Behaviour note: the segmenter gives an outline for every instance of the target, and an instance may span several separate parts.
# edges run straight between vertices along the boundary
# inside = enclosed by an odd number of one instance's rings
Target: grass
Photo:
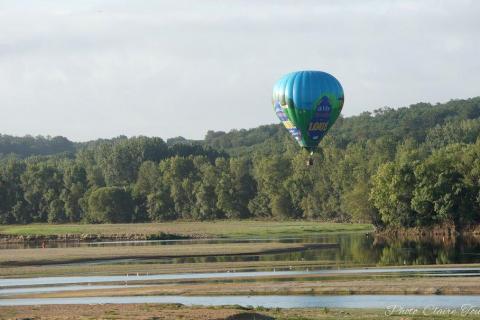
[[[27,236],[28,235],[41,235],[90,234],[112,235],[119,234],[141,234],[146,235],[162,233],[169,234],[175,234],[188,237],[220,237],[224,238],[255,237],[290,236],[309,235],[317,233],[348,232],[362,231],[366,232],[374,230],[370,224],[329,223],[306,221],[265,221],[243,220],[239,221],[221,220],[220,221],[198,222],[175,222],[153,223],[123,224],[61,224],[57,225],[45,224],[13,225],[8,225],[0,226],[0,234],[17,235]]]

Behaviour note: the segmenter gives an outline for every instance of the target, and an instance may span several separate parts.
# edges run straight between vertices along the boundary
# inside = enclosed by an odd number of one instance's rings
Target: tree
[[[201,178],[200,180],[195,182],[194,190],[195,194],[195,203],[193,207],[193,215],[195,219],[201,220],[212,219],[220,217],[220,211],[217,206],[218,198],[215,191],[219,180],[219,175],[218,168],[211,164],[206,157],[195,157],[194,162],[197,173]]]
[[[0,162],[0,223],[4,224],[15,223],[27,223],[32,220],[30,212],[26,208],[26,204],[24,198],[24,192],[21,186],[21,177],[24,172],[26,167],[23,161],[14,158],[10,158]]]
[[[274,217],[281,218],[292,218],[293,216],[292,214],[293,210],[291,200],[288,194],[286,193],[282,193],[275,195],[271,200],[271,210]]]
[[[270,201],[269,197],[265,194],[261,192],[257,193],[255,197],[249,201],[248,206],[249,211],[253,214],[253,216],[262,218],[266,217],[270,217],[272,214],[271,212]]]
[[[64,203],[62,200],[58,199],[53,199],[50,203],[48,209],[48,222],[51,223],[59,223],[66,222],[67,219],[64,208]]]
[[[288,195],[288,191],[284,183],[287,179],[290,173],[291,167],[291,162],[286,158],[279,156],[272,156],[274,157],[266,158],[254,159],[254,166],[253,170],[255,179],[257,183],[258,192],[262,194],[256,201],[249,207],[258,213],[262,212],[263,214],[267,213],[270,208],[272,214],[276,215],[293,217],[293,211],[287,214],[277,206],[280,202],[285,204],[288,200],[290,204],[287,209],[292,210],[291,200],[285,195]],[[266,199],[271,203],[266,207],[259,207],[256,205],[265,205],[261,202]],[[274,204],[275,206],[275,213],[274,210]]]
[[[87,176],[86,170],[78,164],[73,162],[67,162],[64,164],[63,177],[63,188],[60,197],[64,204],[64,209],[65,220],[72,222],[78,222],[83,218],[84,212],[81,207],[80,203],[88,187]]]
[[[88,200],[88,207],[89,211],[87,217],[87,221],[91,223],[110,223],[129,222],[131,219],[133,209],[133,205],[130,193],[125,188],[117,187],[102,187],[92,192]]]
[[[152,221],[162,221],[176,219],[177,216],[174,210],[174,206],[173,201],[170,196],[169,190],[164,189],[160,189],[150,194],[147,197],[146,205],[149,219]]]
[[[372,223],[377,226],[381,224],[380,218],[378,212],[369,199],[369,187],[366,183],[361,182],[354,185],[352,190],[344,193],[342,204],[343,202],[344,210],[351,215],[354,222],[368,223]]]
[[[134,138],[122,140],[112,145],[103,145],[100,152],[102,158],[100,164],[104,172],[107,185],[112,186],[124,186],[136,181],[139,168],[144,161],[151,161],[158,162],[168,156],[168,149],[166,144],[161,138],[134,137]]]
[[[472,222],[474,213],[476,190],[466,184],[464,175],[460,170],[461,156],[464,152],[463,146],[454,144],[435,152],[421,164],[416,168],[415,173],[417,183],[415,187],[414,194],[412,201],[412,207],[418,214],[419,225],[428,225],[433,223],[452,222],[458,226]]]
[[[34,222],[47,222],[50,210],[50,206],[52,202],[60,198],[60,194],[63,187],[63,175],[55,163],[41,162],[32,161],[27,163],[26,169],[21,178],[21,186],[24,192],[24,197],[31,213],[33,223]]]
[[[248,208],[248,204],[255,195],[256,191],[256,184],[254,179],[250,173],[250,162],[246,159],[233,159],[227,160],[223,158],[218,158],[216,161],[216,167],[218,168],[219,174],[218,182],[216,183],[215,192],[217,195],[217,207],[224,213],[227,218],[244,218],[248,217],[252,214]]]
[[[379,168],[377,172],[372,179],[372,188],[370,192],[370,199],[379,212],[381,220],[387,225],[394,226],[404,226],[406,227],[413,226],[416,218],[415,213],[411,208],[411,202],[415,185],[414,168],[412,164],[406,164],[398,166],[393,162],[387,162]]]
[[[280,123],[226,132],[209,131],[204,140],[170,139],[167,144],[159,138],[121,136],[111,139],[100,139],[83,143],[73,143],[62,137],[15,137],[0,135],[0,223],[103,221],[161,221],[173,219],[202,219],[225,218],[234,219],[250,217],[286,219],[301,218],[331,221],[371,221],[378,226],[397,227],[427,226],[447,221],[459,226],[480,223],[480,97],[434,105],[423,103],[397,109],[386,107],[352,117],[339,118],[314,155],[314,166],[305,167],[308,156]],[[121,200],[117,206],[113,199],[118,196]]]

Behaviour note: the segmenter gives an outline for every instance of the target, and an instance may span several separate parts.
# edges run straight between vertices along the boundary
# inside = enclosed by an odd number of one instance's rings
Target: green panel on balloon
[[[339,116],[343,106],[344,98],[343,90],[338,80],[331,75],[327,73],[319,71],[300,71],[285,75],[275,84],[273,92],[273,104],[276,114],[299,144],[303,147],[309,150],[313,150],[320,142]]]

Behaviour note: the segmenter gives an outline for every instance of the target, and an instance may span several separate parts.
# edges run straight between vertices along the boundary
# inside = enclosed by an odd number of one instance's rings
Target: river
[[[428,305],[459,308],[464,304],[480,305],[480,296],[467,296],[463,295],[449,296],[436,295],[426,296],[392,295],[361,295],[341,296],[325,295],[321,296],[309,295],[288,296],[274,295],[252,296],[132,296],[65,298],[44,298],[22,299],[21,295],[28,294],[105,289],[115,290],[116,288],[148,286],[159,280],[177,281],[186,280],[251,278],[277,276],[287,276],[296,277],[308,275],[378,275],[398,274],[403,276],[426,277],[463,276],[480,277],[480,268],[475,266],[434,268],[423,265],[431,265],[480,263],[480,244],[475,241],[459,238],[452,241],[436,241],[406,240],[398,239],[393,241],[377,240],[372,234],[358,233],[338,233],[295,238],[249,239],[173,240],[169,241],[131,241],[92,243],[57,243],[48,245],[60,247],[65,246],[109,246],[113,249],[118,246],[180,246],[197,243],[264,242],[337,243],[338,247],[317,249],[288,253],[229,256],[218,256],[153,259],[126,259],[115,261],[101,262],[109,264],[129,264],[133,263],[162,264],[249,261],[322,261],[324,266],[312,267],[293,266],[267,270],[250,269],[239,272],[201,272],[160,274],[90,275],[8,278],[0,277],[0,305],[63,304],[120,303],[182,303],[188,305],[221,305],[232,304],[271,307],[335,307],[384,308],[390,305],[401,305],[405,307],[416,307]],[[0,249],[5,250],[31,247],[39,244],[19,245],[11,244]],[[86,262],[93,265],[99,262]]]

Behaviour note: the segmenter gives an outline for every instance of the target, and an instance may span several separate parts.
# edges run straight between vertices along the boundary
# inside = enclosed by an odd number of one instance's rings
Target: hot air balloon
[[[330,74],[320,71],[298,71],[287,74],[277,81],[273,89],[273,107],[278,117],[282,122],[301,147],[312,153],[339,116],[344,102],[344,95],[342,87],[338,80]],[[308,164],[311,165],[312,161],[310,157]]]

